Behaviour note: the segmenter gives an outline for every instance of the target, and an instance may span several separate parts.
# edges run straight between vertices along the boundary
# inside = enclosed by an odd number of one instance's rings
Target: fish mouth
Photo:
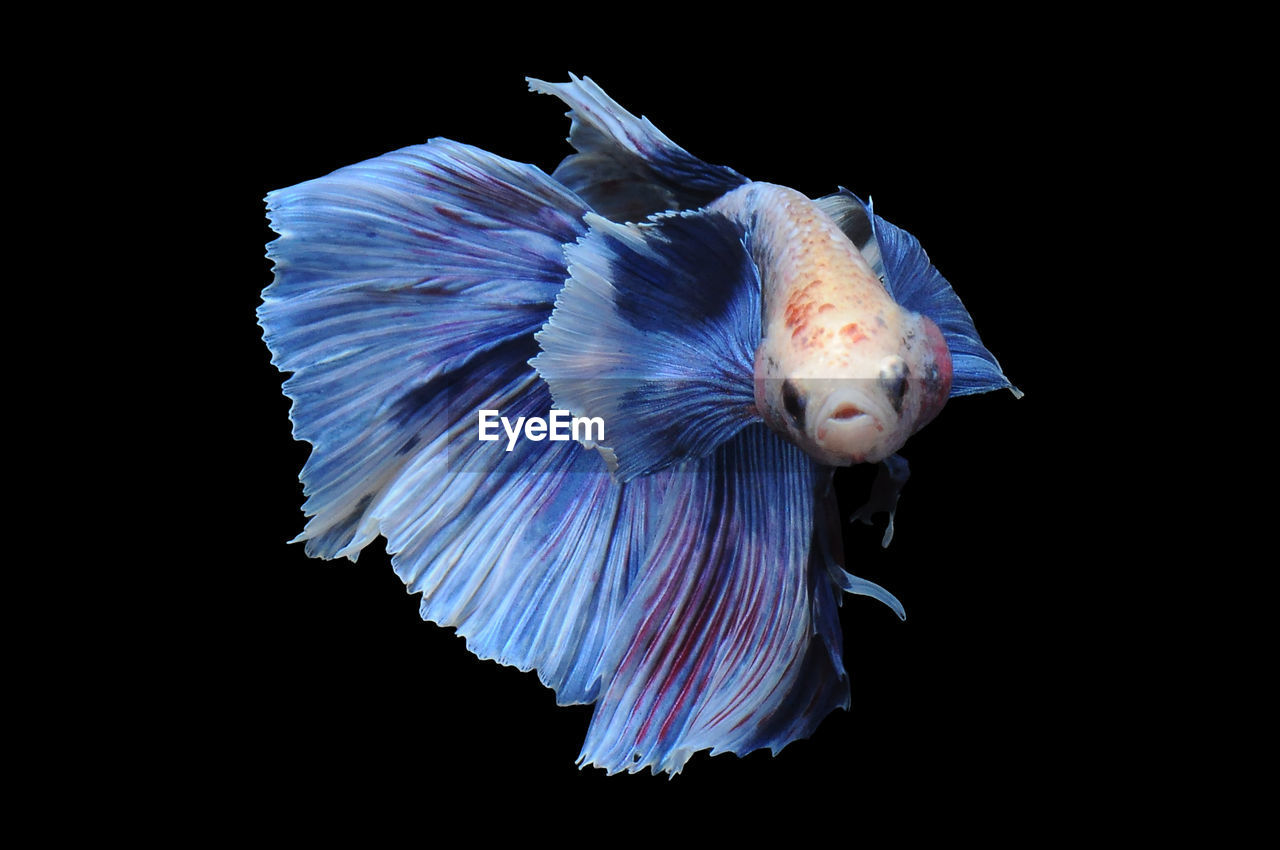
[[[829,419],[842,422],[854,420],[860,417],[870,416],[852,403],[841,403],[841,404],[829,413],[827,417]]]
[[[845,393],[841,393],[828,400],[815,420],[814,440],[822,450],[846,463],[858,463],[866,461],[877,461],[891,452],[881,452],[886,436],[889,417],[866,399],[853,397]]]

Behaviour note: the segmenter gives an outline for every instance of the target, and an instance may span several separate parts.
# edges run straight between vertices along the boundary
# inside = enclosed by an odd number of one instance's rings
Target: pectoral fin
[[[537,336],[543,352],[531,362],[550,387],[556,406],[579,416],[603,419],[605,438],[596,442],[614,453],[618,480],[626,481],[688,459],[704,457],[751,421],[759,419],[754,407],[753,357],[760,338],[760,283],[738,226],[717,212],[700,211],[663,216],[639,225],[620,225],[594,215],[587,216],[588,234],[566,250],[570,276],[545,327]]]

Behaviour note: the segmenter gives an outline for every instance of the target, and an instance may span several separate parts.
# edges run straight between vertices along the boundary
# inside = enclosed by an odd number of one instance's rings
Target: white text
[[[507,417],[500,416],[499,410],[483,409],[479,411],[478,428],[478,438],[482,441],[498,441],[501,437],[497,430],[500,423],[508,438],[507,451],[512,451],[523,430],[523,437],[534,442],[543,440],[564,441],[572,440],[588,444],[604,440],[604,423],[601,417],[574,417],[570,411],[553,409],[547,419],[540,417],[518,417],[513,424]]]

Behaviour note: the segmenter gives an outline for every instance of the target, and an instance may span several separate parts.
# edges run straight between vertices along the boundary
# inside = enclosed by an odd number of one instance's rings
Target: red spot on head
[[[842,327],[839,332],[841,336],[851,343],[856,343],[867,338],[862,332],[857,323],[849,323]]]
[[[797,293],[789,300],[784,312],[785,327],[803,327],[814,312],[814,305],[812,301],[803,297],[801,293]]]
[[[949,394],[953,373],[952,363],[949,350],[945,338],[936,324],[927,317],[922,317],[925,328],[928,347],[941,374],[944,398]]]
[[[933,380],[926,380],[924,386],[925,392],[919,420],[915,425],[916,430],[933,419],[945,404],[949,397],[953,372],[951,357],[945,339],[937,325],[927,317],[921,316],[921,322],[924,328],[926,349],[931,360],[930,368],[937,368],[937,378]]]

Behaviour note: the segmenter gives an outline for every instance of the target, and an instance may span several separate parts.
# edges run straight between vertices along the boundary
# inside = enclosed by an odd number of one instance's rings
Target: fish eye
[[[886,363],[881,369],[879,381],[882,388],[896,412],[900,413],[907,386],[907,380],[910,370],[900,358],[893,358],[891,362]]]
[[[784,408],[798,428],[803,428],[804,424],[806,401],[791,380],[787,378],[782,385],[782,395]]]
[[[931,364],[925,376],[925,383],[926,391],[932,394],[936,393],[940,390],[941,378],[941,372],[936,364]]]
[[[895,410],[900,412],[906,388],[906,376],[900,376],[896,378],[885,379],[882,383],[891,403]]]

